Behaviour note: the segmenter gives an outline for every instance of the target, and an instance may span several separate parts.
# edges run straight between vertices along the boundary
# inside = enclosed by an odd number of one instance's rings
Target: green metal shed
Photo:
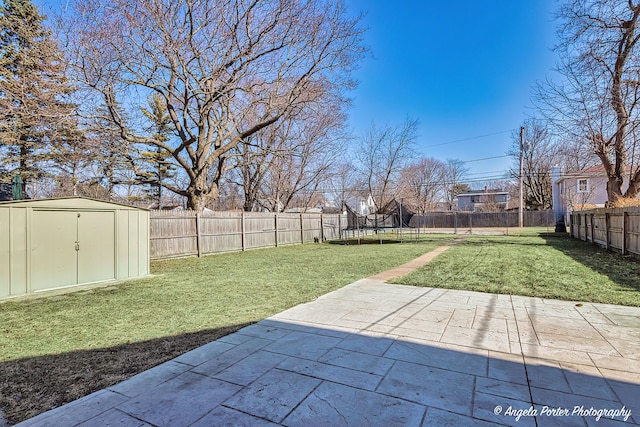
[[[0,298],[22,295],[74,286],[140,277],[149,274],[149,214],[147,210],[109,202],[77,197],[65,198],[0,202]]]

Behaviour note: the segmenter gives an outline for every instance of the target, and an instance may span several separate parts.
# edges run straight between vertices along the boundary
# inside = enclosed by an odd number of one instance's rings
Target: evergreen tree
[[[30,0],[3,0],[0,11],[0,163],[6,165],[11,172],[10,177],[19,172],[25,183],[29,183],[44,175],[44,162],[48,157],[49,145],[60,139],[61,135],[66,133],[64,124],[73,111],[73,106],[65,100],[72,91],[64,75],[64,68],[58,47],[51,37],[51,33],[44,25],[44,18]]]
[[[98,154],[96,146],[86,137],[85,133],[79,127],[75,116],[71,116],[68,121],[68,125],[64,127],[50,148],[49,157],[51,161],[50,170],[54,173],[59,195],[63,196],[67,196],[71,195],[75,196],[84,195],[79,192],[79,185],[87,181],[87,169]]]
[[[148,164],[148,169],[138,173],[139,177],[142,181],[150,186],[149,197],[158,201],[158,209],[162,209],[162,183],[164,179],[175,176],[175,166],[172,166],[170,161],[171,155],[166,149],[156,146],[154,151],[140,151],[141,159]],[[169,135],[172,128],[172,122],[166,106],[160,95],[156,94],[148,98],[149,109],[143,107],[141,110],[144,115],[151,123],[151,129],[152,137],[156,140],[165,143],[169,140]]]

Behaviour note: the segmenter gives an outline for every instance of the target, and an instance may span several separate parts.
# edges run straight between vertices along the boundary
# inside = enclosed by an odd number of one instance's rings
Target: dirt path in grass
[[[465,237],[458,237],[450,242],[435,249],[421,256],[398,267],[382,272],[368,278],[373,279],[386,281],[403,276],[413,271],[426,264],[445,251],[462,241]]]

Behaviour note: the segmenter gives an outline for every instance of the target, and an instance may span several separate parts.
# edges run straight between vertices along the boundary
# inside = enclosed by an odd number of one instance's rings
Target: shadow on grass
[[[506,245],[519,246],[546,246],[547,244],[544,240],[532,241],[532,238],[539,237],[544,237],[548,235],[554,236],[556,235],[560,236],[565,233],[542,233],[538,235],[481,235],[463,236],[467,238],[460,243],[466,246],[482,246],[487,244],[488,242],[492,244],[504,246]]]
[[[359,242],[357,238],[352,239],[335,240],[327,241],[327,243],[334,245],[361,245],[384,244],[391,244],[402,243],[402,241],[400,240],[384,238],[380,240],[381,239],[360,239]]]
[[[414,243],[415,244],[422,244],[435,242],[444,244],[448,240],[456,236],[447,234],[444,240],[441,234],[434,235],[436,236],[425,233],[417,238],[411,235],[407,235],[398,237],[392,236],[393,237],[385,236],[381,238],[371,236],[361,237],[358,241],[358,238],[351,238],[332,240],[324,242],[333,245],[366,245],[389,244],[395,244],[399,243],[408,244]]]
[[[565,233],[552,233],[546,234],[544,233],[539,236],[544,238],[546,244],[561,252],[565,255],[589,268],[594,271],[606,276],[611,280],[620,286],[631,290],[640,291],[640,262],[638,259],[612,252],[608,252],[603,248],[571,237]]]
[[[234,332],[248,325],[247,323],[157,339],[92,350],[83,350],[66,353],[29,358],[0,363],[0,405],[7,419],[14,424],[117,383],[159,364],[172,359],[186,352]]]

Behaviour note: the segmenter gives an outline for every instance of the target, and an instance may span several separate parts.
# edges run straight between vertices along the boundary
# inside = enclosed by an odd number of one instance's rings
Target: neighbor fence
[[[626,208],[615,208],[607,209],[603,208],[572,212],[570,217],[571,235],[576,238],[596,244],[609,250],[618,251],[625,255],[629,254],[640,255],[640,207],[628,207]]]
[[[193,211],[151,211],[150,220],[150,259],[156,259],[209,254],[304,243],[352,237],[357,231],[345,230],[347,223],[346,215],[336,214],[308,214],[244,212],[211,212],[197,213]]]
[[[354,223],[347,214],[237,212],[156,211],[150,211],[150,259],[157,259],[203,255],[252,249],[357,237],[373,234],[376,228],[397,228],[399,224],[398,219],[391,221],[383,216],[375,217],[372,223],[366,222],[367,227],[362,228],[360,222]],[[481,213],[461,212],[434,212],[427,215],[414,215],[409,224],[412,228],[469,229],[487,227],[518,227],[518,212]],[[553,211],[526,211],[524,215],[524,226],[555,226],[555,217]]]
[[[518,212],[464,212],[449,211],[445,212],[430,212],[424,215],[413,215],[408,225],[414,228],[467,229],[493,227],[497,228],[510,227],[518,227],[519,223]],[[550,227],[555,226],[556,218],[553,210],[545,210],[541,211],[523,211],[523,225],[526,227]]]

